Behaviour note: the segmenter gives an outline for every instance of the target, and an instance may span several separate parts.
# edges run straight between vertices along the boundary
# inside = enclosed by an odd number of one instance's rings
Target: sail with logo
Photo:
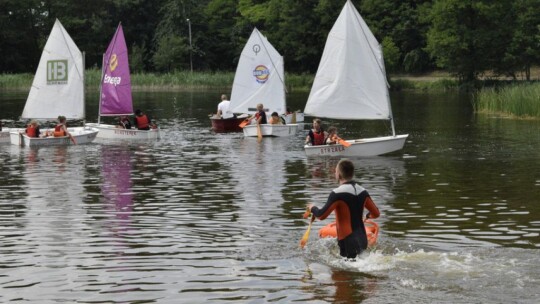
[[[130,119],[127,117],[133,114],[133,108],[131,84],[128,55],[127,47],[122,26],[120,23],[103,57],[102,78],[101,76],[99,111],[98,122],[86,124],[89,126],[99,129],[98,138],[104,139],[121,140],[136,140],[155,139],[159,138],[159,129],[139,130],[130,127],[131,123],[128,124],[124,123]],[[100,122],[102,116],[111,116],[118,117],[119,121],[117,125],[104,124]]]
[[[229,109],[230,113],[243,113],[256,114],[256,108],[258,103],[263,104],[264,110],[268,119],[274,111],[279,115],[285,114],[286,108],[285,85],[284,72],[284,63],[283,58],[275,48],[270,43],[267,38],[255,28],[252,33],[241,53],[233,84]],[[244,135],[257,137],[260,132],[263,136],[291,136],[297,133],[298,124],[277,125],[279,124],[264,124],[260,125],[261,132],[257,131],[259,129],[255,124],[251,124],[243,128]]]
[[[63,115],[66,119],[80,120],[85,118],[84,69],[84,55],[57,18],[43,50],[21,118],[35,120],[52,121]],[[15,145],[27,146],[60,145],[81,144],[91,142],[96,136],[97,130],[85,127],[71,127],[67,129],[68,133],[61,131],[53,132],[53,129],[47,129],[41,124],[41,134],[31,133],[25,133],[24,129],[10,129],[10,142]]]

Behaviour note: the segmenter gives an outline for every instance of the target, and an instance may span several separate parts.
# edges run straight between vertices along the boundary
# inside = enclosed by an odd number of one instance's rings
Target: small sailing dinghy
[[[274,111],[280,115],[285,113],[286,107],[284,76],[284,63],[283,58],[262,34],[255,28],[242,51],[237,68],[233,84],[229,109],[228,113],[246,113],[253,114],[257,112],[256,107],[259,103],[263,104],[265,113],[268,119]],[[260,124],[260,131],[263,136],[273,136],[282,137],[295,135],[298,129],[298,124],[292,124],[276,125],[268,124]],[[244,137],[258,137],[258,128],[253,119],[252,123],[243,128]]]
[[[385,154],[402,149],[409,134],[396,136],[392,114],[382,50],[378,42],[350,0],[347,1],[328,36],[325,47],[304,112],[306,115],[326,118],[348,120],[387,120],[391,121],[392,135],[380,137],[346,140],[348,148],[342,144],[313,146],[305,145],[305,151],[307,156],[327,155],[332,156],[372,156]]]
[[[56,119],[60,114],[69,119],[85,119],[84,57],[59,20],[56,20],[45,46],[22,114],[22,119],[51,120]],[[10,140],[13,145],[36,146],[69,145],[75,142],[79,144],[89,143],[95,139],[98,132],[96,128],[84,127],[71,127],[67,129],[73,138],[67,136],[29,137],[21,129],[10,132]]]
[[[97,123],[87,123],[86,125],[99,130],[97,138],[109,140],[151,140],[160,138],[160,130],[156,127],[149,130],[125,129],[116,125],[101,124],[101,116],[126,116],[133,115],[133,110],[131,85],[127,46],[125,40],[123,30],[120,23],[104,55],[100,91],[99,114]]]

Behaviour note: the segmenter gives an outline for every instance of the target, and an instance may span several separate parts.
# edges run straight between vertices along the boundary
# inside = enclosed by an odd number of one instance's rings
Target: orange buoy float
[[[378,236],[379,228],[378,224],[368,219],[364,220],[364,224],[368,241],[368,247],[372,247],[376,244]],[[337,233],[336,222],[333,222],[319,229],[319,238],[333,237],[337,237]]]

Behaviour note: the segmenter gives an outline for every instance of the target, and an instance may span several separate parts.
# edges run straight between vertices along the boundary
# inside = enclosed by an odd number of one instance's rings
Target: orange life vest
[[[37,137],[37,127],[36,129],[33,125],[29,125],[26,129],[26,133],[28,137]]]
[[[135,119],[137,123],[137,128],[140,129],[147,129],[149,126],[149,122],[148,117],[144,114],[140,116],[135,116]]]
[[[54,137],[59,137],[66,136],[66,134],[64,130],[62,128],[63,125],[61,124],[59,124],[55,126],[54,134],[53,132]]]

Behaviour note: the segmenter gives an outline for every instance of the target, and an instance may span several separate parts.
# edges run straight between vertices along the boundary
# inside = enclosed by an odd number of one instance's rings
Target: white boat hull
[[[23,128],[6,128],[4,127],[0,133],[0,144],[9,144],[10,142],[10,132],[17,132],[26,130]]]
[[[271,137],[284,137],[293,136],[297,133],[298,125],[296,124],[278,125],[260,124],[262,136]],[[245,137],[258,137],[257,124],[252,124],[243,128],[243,132]]]
[[[72,145],[73,143],[69,136],[57,137],[39,137],[37,138],[29,137],[25,134],[18,131],[10,131],[10,138],[11,144],[30,147],[37,146],[53,146]],[[92,142],[96,137],[98,130],[94,128],[84,127],[77,127],[73,128],[68,128],[68,132],[72,135],[75,140],[76,144],[84,144]]]
[[[350,140],[345,140],[351,144],[351,146],[345,148],[342,144],[330,145],[325,145],[311,146],[307,145],[304,147],[307,156],[334,156],[353,157],[358,156],[363,157],[380,155],[389,153],[402,149],[409,134],[381,137]]]
[[[296,119],[295,123],[300,123],[304,122],[304,113],[298,112],[296,112]],[[285,119],[286,124],[291,124],[292,122],[293,114],[289,114],[281,116]]]
[[[86,126],[99,130],[97,137],[98,139],[115,140],[155,140],[160,138],[160,130],[159,128],[147,130],[129,129],[118,128],[114,125],[91,123],[87,123]]]

